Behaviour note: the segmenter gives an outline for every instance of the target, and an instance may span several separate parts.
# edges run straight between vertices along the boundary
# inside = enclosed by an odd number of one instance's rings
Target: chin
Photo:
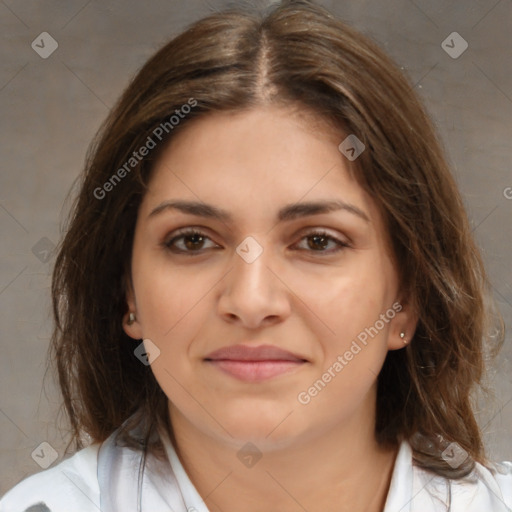
[[[222,421],[219,414],[218,419],[229,433],[223,432],[230,440],[238,445],[250,442],[254,444],[261,449],[274,449],[292,444],[301,434],[298,430],[296,423],[293,419],[292,407],[277,408],[273,406],[272,410],[266,410],[262,407],[246,404],[246,407],[228,412],[224,415]]]

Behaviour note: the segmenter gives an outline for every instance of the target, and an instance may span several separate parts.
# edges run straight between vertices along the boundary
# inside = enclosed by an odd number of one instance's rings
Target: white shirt
[[[411,446],[406,442],[402,442],[396,460],[384,512],[512,512],[512,462],[507,462],[495,465],[496,471],[491,471],[479,464],[469,476],[459,480],[451,480],[440,477],[413,465]],[[100,483],[98,479],[98,456],[100,444],[96,443],[81,450],[57,465],[25,479],[4,495],[0,502],[0,512],[102,512],[100,497]],[[142,512],[210,512],[186,473],[168,437],[163,435],[164,444],[174,476],[170,479],[166,476],[145,482],[142,495],[148,496],[143,502]],[[123,463],[127,465],[121,474],[130,475],[134,467],[135,451],[123,447]]]

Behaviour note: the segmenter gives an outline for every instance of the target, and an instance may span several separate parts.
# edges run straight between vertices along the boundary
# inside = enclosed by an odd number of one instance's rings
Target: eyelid
[[[321,227],[317,226],[309,226],[299,230],[296,236],[300,236],[303,237],[312,234],[322,234],[330,238],[335,239],[342,243],[346,243],[348,245],[352,245],[353,243],[352,239],[347,235],[336,231],[332,231],[328,228]]]
[[[203,227],[195,226],[186,226],[175,230],[165,237],[162,245],[169,250],[172,250],[171,245],[174,242],[178,239],[184,238],[188,236],[198,235],[211,241],[216,245],[215,249],[220,248],[219,244],[216,243],[208,233],[208,229]],[[179,249],[173,252],[184,254],[186,253],[193,254],[193,253],[200,254],[202,250],[194,251],[184,251]]]
[[[344,249],[352,247],[352,242],[348,240],[344,240],[343,237],[338,236],[333,234],[324,228],[308,228],[305,230],[298,233],[300,237],[298,242],[294,244],[294,246],[298,245],[303,240],[311,236],[318,235],[328,239],[328,242],[334,242],[337,246],[335,249],[319,251],[303,249],[298,249],[301,251],[326,257],[330,255],[338,253]]]
[[[203,254],[209,249],[219,249],[223,247],[216,243],[208,233],[208,229],[201,226],[186,226],[173,231],[164,240],[161,245],[166,249],[176,254],[195,256]],[[352,247],[352,242],[349,238],[345,236],[348,240],[344,240],[343,237],[333,234],[325,228],[315,227],[307,227],[295,234],[293,238],[299,237],[298,241],[294,243],[292,247],[299,245],[305,239],[311,236],[318,235],[324,237],[330,242],[334,242],[337,246],[335,249],[325,250],[318,250],[298,249],[299,251],[326,257],[330,255],[338,253],[344,249]],[[214,243],[216,247],[202,248],[196,251],[190,250],[177,249],[172,245],[177,240],[193,235],[197,235],[209,240]]]

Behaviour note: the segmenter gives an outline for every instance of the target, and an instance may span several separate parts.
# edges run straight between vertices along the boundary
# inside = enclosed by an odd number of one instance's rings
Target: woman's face
[[[337,147],[347,135],[335,132],[311,117],[299,117],[289,109],[270,107],[235,113],[215,113],[190,123],[179,131],[158,162],[138,214],[132,256],[132,288],[128,294],[128,306],[137,314],[135,323],[123,327],[131,337],[143,340],[152,360],[151,369],[169,400],[171,418],[239,447],[241,441],[255,441],[261,449],[302,441],[349,422],[373,423],[377,377],[388,350],[404,348],[401,331],[409,337],[415,326],[407,307],[403,304],[383,222],[372,200],[348,173],[346,158]],[[338,203],[332,209],[320,205],[327,203]],[[215,351],[236,346],[239,350]]]

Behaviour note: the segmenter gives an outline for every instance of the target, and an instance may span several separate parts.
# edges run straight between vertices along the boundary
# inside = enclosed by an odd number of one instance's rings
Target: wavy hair
[[[116,428],[128,432],[129,426],[143,419],[151,424],[168,423],[167,399],[149,368],[135,358],[133,341],[122,330],[122,320],[127,311],[126,288],[130,275],[131,252],[138,209],[159,153],[176,132],[195,119],[212,112],[245,110],[263,105],[288,105],[311,111],[347,134],[355,134],[367,147],[351,168],[359,183],[371,196],[385,220],[400,281],[420,319],[412,341],[404,350],[389,351],[378,378],[376,436],[379,443],[395,444],[404,439],[411,443],[416,464],[451,479],[469,474],[476,461],[486,464],[481,432],[475,418],[474,391],[482,385],[488,348],[502,344],[502,323],[498,314],[491,314],[489,285],[460,196],[434,128],[410,82],[376,44],[310,1],[285,1],[262,12],[236,8],[202,18],[159,50],[138,72],[104,122],[90,148],[64,236],[59,245],[53,274],[52,295],[55,326],[48,355],[56,367],[72,437],[76,449],[83,448],[82,434],[88,434],[93,441],[104,441]],[[462,466],[453,469],[442,457],[443,448],[454,441],[470,455]],[[159,127],[163,135],[160,146],[127,168],[126,163]],[[176,126],[169,127],[169,116],[194,101],[194,105]],[[122,179],[113,181],[113,173],[125,167]],[[499,335],[490,335],[498,317]],[[146,443],[146,449],[157,453],[159,447]]]

